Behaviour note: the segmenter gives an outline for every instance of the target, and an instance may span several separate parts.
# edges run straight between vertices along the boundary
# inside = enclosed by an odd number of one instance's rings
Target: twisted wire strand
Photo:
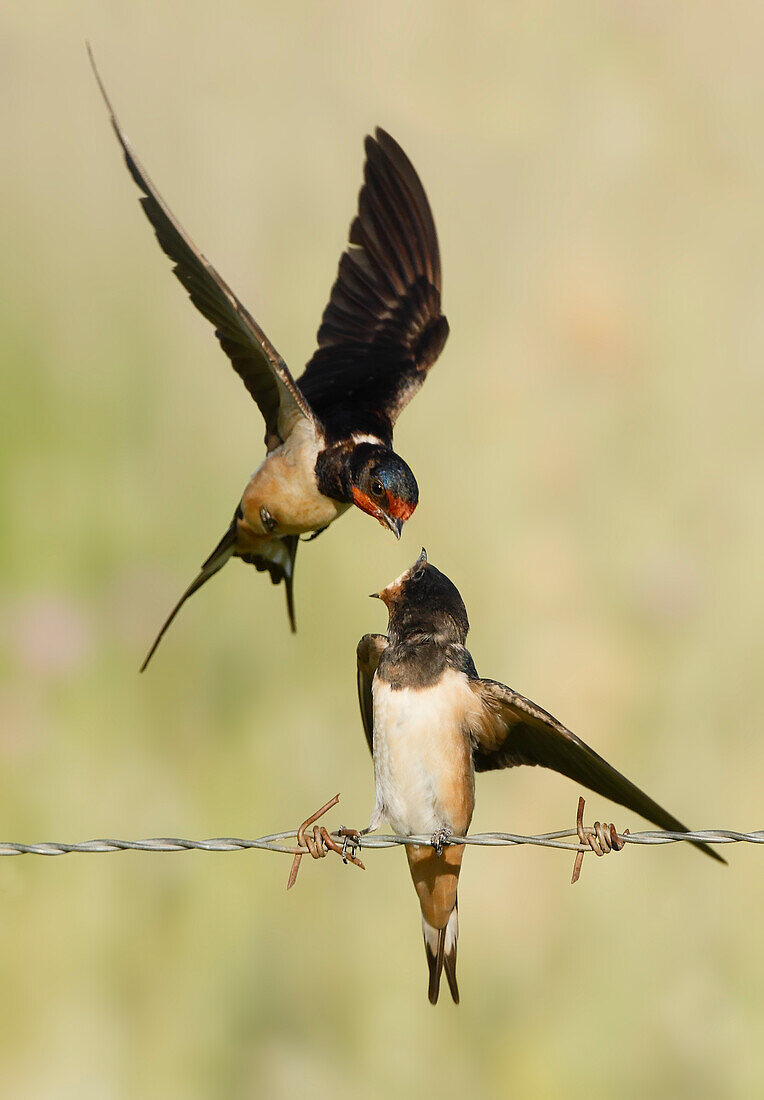
[[[255,849],[291,854],[307,854],[307,848],[285,843],[296,839],[298,830],[293,829],[252,839],[225,837],[197,840],[163,837],[138,840],[100,839],[77,843],[48,842],[33,844],[0,841],[0,856],[32,855],[53,856],[77,853],[105,853],[129,850],[166,853],[191,850],[214,852],[228,852]],[[451,837],[446,843],[495,847],[528,845],[586,852],[589,848],[577,841],[565,839],[578,836],[575,827],[557,831],[533,835],[493,832]],[[764,830],[745,832],[716,829],[681,833],[657,830],[620,834],[625,844],[660,845],[678,842],[698,841],[714,844],[743,843],[764,844]],[[379,849],[407,845],[431,845],[432,837],[426,836],[361,835],[355,843],[363,849]],[[341,834],[334,832],[330,836],[342,840]]]

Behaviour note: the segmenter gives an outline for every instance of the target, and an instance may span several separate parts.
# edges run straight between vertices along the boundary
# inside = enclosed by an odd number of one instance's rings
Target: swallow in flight
[[[265,419],[266,457],[248,482],[229,527],[167,618],[142,667],[143,671],[183,603],[234,556],[285,583],[289,620],[294,631],[293,576],[299,535],[317,535],[353,504],[398,536],[418,503],[418,486],[412,470],[392,448],[394,426],[399,414],[419,389],[446,342],[449,329],[441,310],[441,268],[436,230],[425,191],[411,163],[394,139],[381,128],[365,141],[364,181],[335,283],[317,335],[318,348],[297,381],[251,315],[181,227],[144,171],[110,104],[91,54],[91,62],[129,171],[142,194],[140,202],[162,248],[195,306],[213,325],[218,340]]]
[[[452,835],[467,835],[475,804],[474,773],[522,765],[547,767],[636,812],[663,829],[687,832],[687,828],[543,709],[499,682],[479,677],[465,642],[469,627],[466,608],[454,583],[429,563],[424,550],[413,566],[376,595],[386,604],[389,616],[388,635],[368,634],[359,643],[357,653],[358,691],[364,731],[373,755],[376,797],[369,832],[386,819],[398,835],[430,835],[433,846],[406,846],[409,868],[419,898],[429,975],[429,1001],[436,1004],[443,969],[454,1001],[459,1002],[456,969],[458,927],[457,888],[464,847],[446,844]],[[726,862],[704,843],[695,845],[717,860]]]

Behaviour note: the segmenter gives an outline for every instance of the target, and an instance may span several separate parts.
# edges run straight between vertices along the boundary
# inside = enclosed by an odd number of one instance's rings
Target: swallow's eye
[[[384,493],[384,488],[381,482],[378,478],[373,478],[370,486],[372,495],[376,497],[382,497]]]
[[[414,582],[418,582],[423,578],[424,574],[424,570],[421,569],[416,571],[412,574],[411,580]]]

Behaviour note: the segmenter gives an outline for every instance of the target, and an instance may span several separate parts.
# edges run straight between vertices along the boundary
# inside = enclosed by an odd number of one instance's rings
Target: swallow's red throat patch
[[[412,515],[416,505],[402,500],[388,492],[386,496],[386,506],[384,511],[366,494],[353,485],[352,490],[353,501],[361,510],[377,519],[381,524],[386,525],[385,514],[404,522]]]
[[[399,498],[388,492],[387,495],[387,513],[392,517],[400,520],[404,522],[412,515],[416,507],[416,503],[412,504]]]
[[[381,518],[382,514],[380,508],[373,502],[369,496],[353,485],[352,490],[353,500],[356,506],[366,513],[384,522]]]

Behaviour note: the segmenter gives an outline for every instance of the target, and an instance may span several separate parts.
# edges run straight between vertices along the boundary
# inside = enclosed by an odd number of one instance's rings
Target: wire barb
[[[339,802],[339,793],[303,822],[297,830],[296,837],[299,848],[295,853],[286,888],[291,889],[295,884],[303,855],[308,853],[315,859],[325,858],[329,850],[339,855],[344,863],[350,862],[365,871],[364,863],[355,856],[357,834],[355,830],[345,830],[343,826],[337,833],[343,840],[341,846],[324,826],[320,826],[313,824]],[[312,836],[306,832],[310,825],[314,825]],[[348,852],[349,845],[354,851]]]
[[[575,884],[579,879],[587,846],[599,857],[605,855],[612,850],[617,851],[622,850],[626,842],[625,838],[630,834],[627,828],[619,837],[614,824],[608,824],[595,821],[593,828],[587,829],[583,823],[583,814],[585,806],[585,798],[579,797],[576,821],[576,830],[581,847],[576,853],[572,875],[571,884]]]

